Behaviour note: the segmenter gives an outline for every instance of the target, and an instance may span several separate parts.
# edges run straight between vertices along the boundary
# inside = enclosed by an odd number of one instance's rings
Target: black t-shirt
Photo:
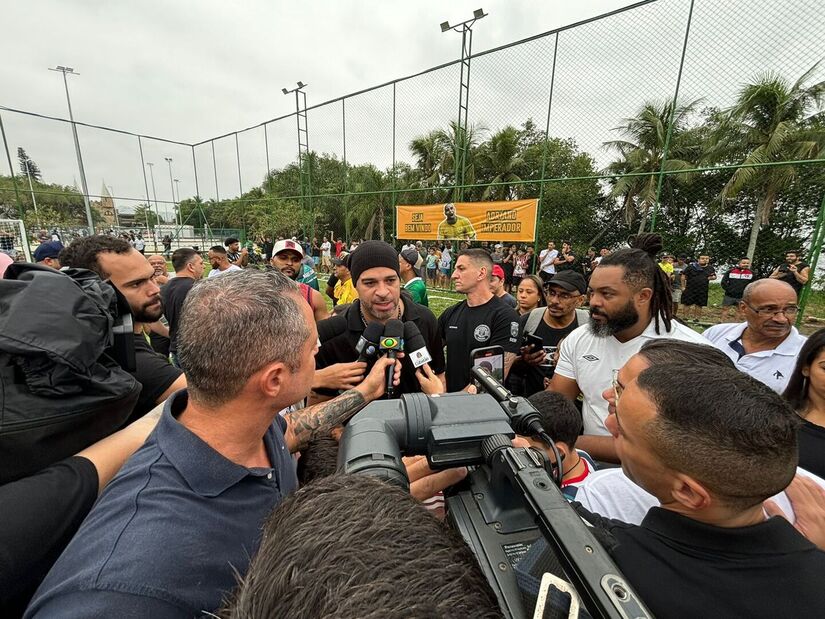
[[[804,469],[822,478],[825,478],[825,428],[803,419],[798,434],[799,466]]]
[[[99,480],[96,469],[89,459],[75,456],[56,463],[28,477],[0,486],[0,582],[0,616],[15,617],[22,614],[30,599],[54,563],[71,540],[96,500]]]
[[[360,314],[360,301],[356,300],[339,315],[331,317],[318,323],[318,332],[321,346],[315,358],[317,370],[338,363],[357,361],[358,355],[355,347],[365,328]],[[402,322],[411,321],[416,324],[425,342],[432,359],[429,364],[435,375],[444,372],[445,365],[442,338],[439,333],[435,316],[427,307],[414,303],[406,291],[401,292],[404,305],[404,311],[401,318]],[[398,394],[421,392],[420,384],[415,376],[415,370],[409,357],[405,356],[402,360],[402,368]],[[326,395],[336,395],[334,391],[320,388],[317,392]]]
[[[329,277],[327,281],[327,288],[332,288],[333,290],[338,281],[337,277],[333,272]],[[328,295],[332,300],[333,307],[337,304],[337,299],[335,299],[334,295],[328,294]]]
[[[455,392],[464,389],[471,381],[471,353],[474,349],[498,345],[502,347],[505,352],[518,353],[518,314],[501,299],[493,296],[489,301],[479,306],[469,307],[466,300],[448,308],[443,312],[438,321],[438,331],[446,346],[447,364],[447,392]]]
[[[789,270],[789,265],[784,264],[779,266],[779,272],[783,274],[778,279],[787,283],[793,287],[797,293],[798,296],[804,285],[797,280],[794,273]],[[795,265],[798,273],[810,266],[803,262],[801,262]]]
[[[713,266],[700,267],[698,263],[694,263],[687,266],[682,273],[685,277],[685,290],[694,291],[703,290],[707,290],[710,283],[709,277],[715,273]]]
[[[175,354],[177,349],[176,344],[177,331],[179,327],[181,310],[185,299],[195,282],[194,278],[184,277],[175,277],[167,282],[161,289],[160,293],[164,309],[164,314],[169,325],[170,343],[169,351]]]
[[[574,314],[574,319],[567,327],[556,329],[549,326],[543,317],[533,334],[541,338],[547,355],[547,360],[543,366],[533,366],[522,362],[520,358],[515,361],[507,380],[507,387],[516,395],[527,397],[544,389],[544,378],[552,378],[554,371],[554,366],[549,365],[554,351],[553,347],[557,347],[560,341],[579,326],[578,316]],[[523,340],[526,324],[529,317],[529,313],[519,317],[519,334],[518,338],[519,346]]]
[[[822,575],[825,571],[825,554],[806,539],[784,518],[774,517],[755,525],[733,528],[723,528],[703,523],[659,507],[651,508],[639,526],[603,518],[589,512],[574,501],[572,506],[582,518],[594,525],[600,540],[630,583],[654,615],[660,617],[780,617],[784,616],[807,617],[821,616],[825,603],[825,589],[822,585]]]
[[[157,404],[157,400],[178,378],[182,374],[181,370],[171,365],[168,360],[154,351],[149,345],[141,334],[134,334],[135,362],[136,370],[132,375],[142,386],[138,400],[129,418],[124,424],[125,425],[141,417],[153,409]]]
[[[556,273],[571,270],[578,270],[578,262],[574,253],[571,251],[566,254],[561,254],[557,257],[560,259],[564,258],[573,257],[573,260],[557,265],[556,266]]]

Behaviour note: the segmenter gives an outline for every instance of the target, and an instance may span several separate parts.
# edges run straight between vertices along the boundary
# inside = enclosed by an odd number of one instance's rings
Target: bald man
[[[793,325],[799,311],[796,292],[793,287],[783,281],[775,279],[763,279],[752,282],[745,287],[739,309],[747,321],[743,323],[722,323],[709,328],[703,334],[714,346],[729,356],[739,370],[764,383],[779,394],[783,392],[793,370],[798,353],[806,339]]]

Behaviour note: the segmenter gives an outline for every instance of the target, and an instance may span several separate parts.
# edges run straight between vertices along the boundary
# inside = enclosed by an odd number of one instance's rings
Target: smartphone
[[[478,348],[471,351],[472,367],[484,367],[498,382],[503,382],[504,378],[504,349],[500,346],[490,346],[488,347]]]
[[[543,339],[533,334],[527,334],[524,335],[522,342],[522,347],[529,347],[531,350],[531,352],[536,352],[543,347]]]

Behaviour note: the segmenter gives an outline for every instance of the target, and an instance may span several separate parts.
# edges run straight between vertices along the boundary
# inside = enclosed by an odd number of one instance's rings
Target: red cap
[[[504,272],[502,267],[498,264],[494,264],[492,270],[492,276],[497,277],[502,280],[506,279],[505,278]]]

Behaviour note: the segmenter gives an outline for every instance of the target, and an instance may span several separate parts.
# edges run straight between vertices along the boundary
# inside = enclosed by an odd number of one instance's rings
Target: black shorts
[[[708,290],[686,288],[682,293],[681,304],[687,306],[698,306],[705,307],[708,303]]]

